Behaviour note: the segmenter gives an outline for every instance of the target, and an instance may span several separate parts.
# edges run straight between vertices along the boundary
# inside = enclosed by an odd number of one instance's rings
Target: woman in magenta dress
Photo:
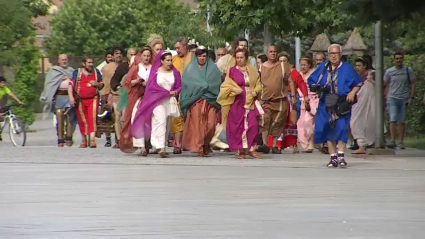
[[[254,158],[260,158],[260,156],[255,150],[256,143],[259,131],[258,124],[258,118],[261,108],[256,100],[257,96],[261,91],[260,77],[255,67],[247,63],[248,56],[249,54],[247,50],[238,48],[234,54],[236,61],[236,66],[230,68],[224,82],[221,86],[219,95],[217,101],[222,107],[222,124],[226,126],[226,135],[230,150],[238,151],[238,158],[243,159],[248,155]]]

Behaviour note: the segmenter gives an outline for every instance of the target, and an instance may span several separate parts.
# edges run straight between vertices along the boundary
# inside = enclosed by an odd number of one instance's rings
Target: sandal
[[[198,157],[205,157],[206,155],[204,152],[203,148],[202,150],[199,150],[198,155]]]
[[[273,147],[272,150],[272,154],[282,154],[282,151],[276,147]]]
[[[58,147],[64,147],[64,140],[62,139],[58,139]]]
[[[87,142],[86,138],[85,140],[84,138],[86,137],[82,136],[84,137],[82,143],[80,144],[79,148],[87,148],[88,147]]]
[[[249,157],[250,156],[256,159],[261,159],[261,155],[255,151],[250,151],[249,153]]]
[[[91,140],[90,143],[90,148],[97,148],[97,146],[95,140]]]
[[[242,151],[238,153],[237,156],[238,159],[246,159],[246,156],[244,152]]]
[[[355,155],[362,154],[366,154],[366,149],[362,147],[358,147],[360,148],[355,151],[351,153]]]
[[[108,141],[105,143],[105,147],[111,147],[112,145],[110,141]]]
[[[165,150],[166,149],[161,149],[163,150],[160,150],[159,154],[160,158],[166,158],[168,155]]]
[[[139,156],[145,157],[149,154],[148,150],[144,149],[142,149],[142,150],[139,154]]]
[[[179,147],[175,147],[173,151],[173,154],[182,154],[182,149]]]

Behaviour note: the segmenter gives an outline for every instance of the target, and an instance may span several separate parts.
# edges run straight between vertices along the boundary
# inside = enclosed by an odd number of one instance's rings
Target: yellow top
[[[173,66],[179,71],[182,76],[186,67],[190,62],[192,58],[192,54],[191,53],[187,53],[189,54],[184,58],[178,56],[178,55],[173,57],[172,60]]]
[[[222,121],[222,125],[226,125],[227,121],[227,117],[230,110],[230,106],[234,103],[236,95],[233,89],[236,88],[240,89],[240,87],[234,80],[229,77],[229,73],[230,67],[227,72],[226,77],[220,88],[220,92],[217,99],[217,103],[221,104]],[[259,94],[260,94],[262,88],[261,84],[260,77],[256,68],[249,64],[246,65],[249,77],[249,87],[251,92],[253,91],[257,92],[258,98],[260,98]],[[247,94],[246,99],[245,106],[249,106],[247,107],[251,110],[255,109],[254,108],[255,99],[251,94]]]

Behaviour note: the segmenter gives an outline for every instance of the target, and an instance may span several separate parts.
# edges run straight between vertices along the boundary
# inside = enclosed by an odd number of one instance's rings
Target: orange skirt
[[[184,149],[188,150],[194,153],[202,152],[204,147],[208,147],[215,133],[215,128],[217,120],[216,115],[216,109],[205,100],[198,100],[188,111],[186,120],[184,125],[183,138],[182,144]]]

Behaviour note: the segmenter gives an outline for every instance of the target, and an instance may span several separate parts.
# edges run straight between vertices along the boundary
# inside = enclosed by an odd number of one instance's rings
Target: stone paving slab
[[[123,165],[15,164],[0,164],[0,238],[421,238],[424,232],[425,218],[425,174],[420,171],[388,170],[334,170],[309,168],[229,167],[222,166],[210,167]]]
[[[260,160],[237,160],[232,153],[215,152],[213,156],[201,159],[187,152],[163,160],[153,156],[147,158],[124,154],[117,150],[102,147],[104,139],[99,140],[98,149],[57,148],[54,130],[51,121],[37,121],[33,127],[37,132],[28,134],[28,147],[13,147],[4,135],[5,141],[0,143],[0,238],[209,238],[421,238],[425,232],[425,168],[424,151],[410,149],[398,152],[393,156],[366,156],[354,157],[347,155],[348,169],[326,169],[328,155],[316,154],[291,154],[288,150],[282,155],[266,155]]]

